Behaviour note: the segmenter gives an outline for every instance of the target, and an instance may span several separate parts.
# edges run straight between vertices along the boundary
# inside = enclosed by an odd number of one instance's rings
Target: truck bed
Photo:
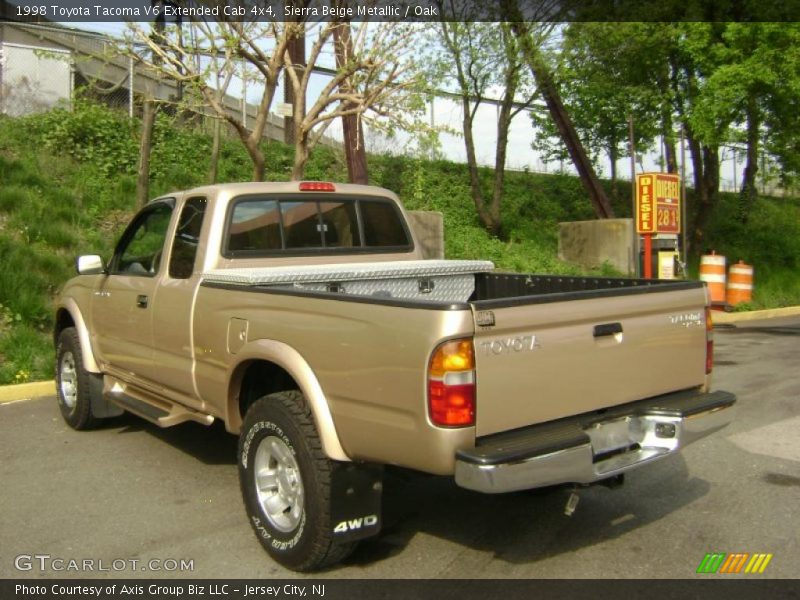
[[[494,273],[476,273],[475,278],[475,290],[470,299],[474,306],[484,309],[527,304],[563,301],[574,299],[586,299],[594,297],[613,296],[648,293],[667,290],[700,289],[704,286],[700,281],[655,280],[627,278],[568,277],[564,276]]]
[[[472,314],[477,373],[478,404],[475,434],[483,436],[684,389],[697,388],[705,384],[705,293],[702,282],[490,273],[491,264],[466,261],[413,261],[362,265],[326,265],[310,267],[300,272],[294,267],[259,269],[238,273],[233,270],[207,274],[203,286],[232,288],[270,294],[437,311],[468,311]],[[411,323],[408,313],[398,313],[381,317]]]

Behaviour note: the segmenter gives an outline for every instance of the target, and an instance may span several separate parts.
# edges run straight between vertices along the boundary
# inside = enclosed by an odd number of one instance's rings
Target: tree
[[[193,94],[236,131],[253,164],[252,180],[263,181],[265,172],[265,158],[260,145],[263,138],[279,77],[284,65],[283,53],[288,40],[286,23],[231,22],[223,20],[213,23],[200,20],[195,22],[194,46],[186,47],[181,34],[181,26],[170,26],[156,39],[146,35],[137,23],[129,23],[131,43],[125,51],[156,72],[183,86],[187,93]],[[236,68],[234,61],[238,59],[249,63],[261,76],[264,86],[252,125],[248,128],[237,112],[226,107],[223,97],[213,82],[220,69],[228,73]]]
[[[445,82],[453,81],[462,110],[462,131],[464,138],[472,199],[481,223],[493,235],[503,237],[501,210],[509,129],[514,117],[531,104],[533,92],[532,82],[526,73],[515,37],[509,25],[475,22],[470,19],[470,4],[450,0],[439,3],[440,11],[449,18],[438,23],[437,43],[446,50],[435,63],[435,73],[441,73]],[[497,141],[495,151],[494,178],[490,198],[486,198],[480,178],[475,146],[474,123],[478,109],[485,104],[489,90],[498,90]],[[544,36],[550,27],[543,27],[539,34]],[[517,102],[517,95],[522,95],[524,99]]]
[[[608,157],[612,186],[612,197],[616,196],[617,163],[620,158],[627,155],[629,134],[628,117],[634,120],[635,143],[637,148],[650,146],[658,130],[661,104],[656,81],[657,65],[653,65],[647,46],[651,43],[652,33],[642,23],[570,23],[563,33],[562,58],[557,74],[565,106],[584,145],[591,154],[603,153]],[[547,136],[541,146],[547,147],[553,130],[541,127],[543,119],[539,116],[538,123]]]
[[[159,40],[153,40],[136,24],[131,24],[132,39],[141,46],[129,45],[127,52],[155,71],[184,86],[186,91],[199,97],[217,116],[230,124],[237,133],[253,163],[253,180],[263,181],[266,165],[261,145],[280,75],[285,70],[294,98],[292,121],[295,150],[292,179],[301,179],[311,150],[333,120],[346,115],[371,116],[403,115],[414,106],[411,97],[416,86],[412,28],[394,23],[381,23],[375,26],[363,21],[352,34],[352,52],[347,62],[337,68],[310,106],[306,109],[306,98],[311,77],[322,54],[330,48],[334,30],[342,24],[334,21],[311,24],[307,22],[235,22],[222,20],[216,23],[195,22],[197,35],[195,45],[187,48],[182,42],[179,28],[169,26]],[[220,57],[227,72],[235,60],[243,60],[257,73],[263,88],[252,124],[246,124],[236,111],[228,108],[216,89],[209,57]],[[303,64],[296,64],[288,45],[303,33],[313,39],[308,56]],[[400,116],[394,125],[407,122]],[[193,59],[197,54],[204,58],[200,61]]]
[[[552,118],[585,188],[598,218],[614,218],[614,212],[565,106],[564,105],[554,73],[531,31],[530,24],[521,21],[519,9],[515,0],[504,2],[505,17],[512,20],[511,28],[519,43],[522,54],[536,81]]]
[[[321,139],[332,122],[339,118],[352,117],[367,119],[376,127],[384,127],[381,118],[393,119],[394,125],[413,130],[415,126],[410,116],[418,105],[419,77],[415,57],[414,28],[400,24],[385,22],[377,24],[362,22],[355,26],[339,21],[330,21],[313,26],[316,33],[304,65],[294,64],[290,51],[284,50],[284,63],[295,101],[293,116],[295,155],[291,179],[301,179],[311,150]],[[314,68],[322,52],[333,40],[335,32],[347,31],[349,43],[343,60],[339,60],[336,70],[313,101],[304,106]]]
[[[348,114],[342,118],[344,148],[348,173],[348,181],[357,184],[368,184],[367,160],[362,120],[356,114]],[[350,60],[353,52],[353,48],[350,23],[344,20],[334,31],[334,41],[336,62],[337,68],[342,69]],[[346,94],[352,92],[352,87],[348,78],[341,82],[340,89]],[[351,109],[351,105],[347,103],[345,109]]]
[[[713,64],[700,92],[693,124],[705,137],[713,136],[715,123],[729,123],[728,128],[721,136],[727,141],[745,141],[746,161],[740,188],[740,206],[741,218],[746,221],[757,196],[756,182],[763,139],[779,137],[796,119],[796,96],[800,86],[800,71],[798,67],[798,44],[800,40],[800,29],[796,23],[726,23],[714,43],[707,59]],[[785,156],[779,146],[771,145],[779,155]]]

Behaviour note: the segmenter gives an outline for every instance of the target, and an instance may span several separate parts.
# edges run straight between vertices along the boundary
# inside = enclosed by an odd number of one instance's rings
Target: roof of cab
[[[178,194],[191,195],[195,194],[216,196],[220,195],[231,196],[242,194],[269,193],[311,193],[306,191],[301,192],[298,186],[306,181],[292,181],[288,182],[250,182],[228,183],[202,186],[185,190],[172,192],[161,196],[156,199],[163,199]],[[396,193],[382,187],[354,184],[333,182],[336,192],[315,192],[322,194],[332,193],[336,194],[374,196],[386,196],[397,199]]]

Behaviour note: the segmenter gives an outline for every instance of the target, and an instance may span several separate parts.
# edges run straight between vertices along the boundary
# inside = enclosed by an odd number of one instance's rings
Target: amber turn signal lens
[[[472,339],[449,341],[439,346],[431,358],[429,369],[429,376],[440,378],[447,372],[461,372],[475,369],[474,349]]]

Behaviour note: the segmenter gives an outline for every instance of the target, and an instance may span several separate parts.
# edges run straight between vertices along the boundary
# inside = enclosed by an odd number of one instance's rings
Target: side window
[[[207,203],[205,197],[190,198],[185,204],[181,212],[170,255],[169,276],[175,279],[186,279],[192,276]]]
[[[114,257],[112,267],[112,272],[133,275],[153,276],[158,272],[173,207],[163,202],[156,205],[151,209],[140,214],[123,235]]]

